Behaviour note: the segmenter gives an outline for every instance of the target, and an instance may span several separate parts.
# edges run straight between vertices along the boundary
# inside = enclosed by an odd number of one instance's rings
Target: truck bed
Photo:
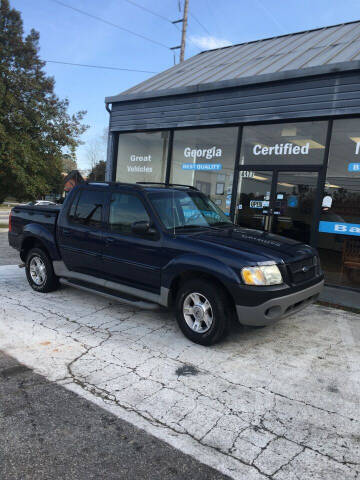
[[[11,231],[13,238],[21,235],[28,224],[35,223],[44,227],[53,234],[55,234],[56,223],[58,215],[63,205],[48,206],[20,205],[13,208],[11,212],[12,220],[12,231]]]

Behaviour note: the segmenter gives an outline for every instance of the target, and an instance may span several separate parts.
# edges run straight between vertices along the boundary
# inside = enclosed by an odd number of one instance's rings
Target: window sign
[[[116,181],[133,183],[140,182],[165,182],[165,177],[167,156],[168,140],[168,132],[149,132],[131,133],[119,134],[118,155],[116,173]]]
[[[319,227],[319,231],[321,232],[337,234],[348,235],[360,236],[360,224],[341,223],[337,222],[333,222],[321,221]]]
[[[325,210],[325,208],[331,208],[332,204],[332,197],[328,195],[326,195],[323,199],[322,204],[322,206]]]
[[[327,126],[327,122],[321,121],[315,121],[313,122],[305,122],[281,124],[248,126],[244,127],[240,161],[240,165],[269,165],[273,164],[284,165],[294,165],[305,164],[309,165],[322,164],[324,160],[325,145]]]
[[[251,200],[250,203],[250,208],[255,208],[262,209],[264,207],[268,207],[269,205],[269,201],[263,200],[265,201],[255,200]]]
[[[221,170],[222,168],[222,164],[217,164],[197,163],[199,164],[191,163],[183,163],[182,165],[182,169],[185,170],[193,170],[204,171]]]
[[[343,119],[334,120],[330,145],[329,158],[325,188],[325,193],[322,205],[319,227],[319,233],[318,248],[326,280],[330,284],[338,284],[360,289],[360,159],[360,119]]]
[[[360,172],[360,163],[349,163],[348,167],[348,171],[351,172]]]
[[[284,143],[276,144],[272,146],[264,146],[260,144],[255,144],[253,148],[253,154],[257,156],[258,154],[263,156],[268,155],[308,155],[310,150],[310,142],[306,142],[303,146],[297,145],[292,144],[294,143]]]
[[[231,195],[235,162],[236,146],[238,129],[233,127],[227,127],[223,128],[181,130],[175,131],[174,136],[173,150],[171,172],[171,182],[196,186],[199,190],[208,195],[215,201],[221,200],[221,205],[226,213],[230,213],[231,199]]]

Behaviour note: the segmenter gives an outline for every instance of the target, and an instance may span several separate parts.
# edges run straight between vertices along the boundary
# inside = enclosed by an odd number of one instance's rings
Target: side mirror
[[[147,221],[137,221],[132,224],[131,229],[134,234],[141,235],[152,235],[156,234],[156,230],[149,225],[151,224]]]

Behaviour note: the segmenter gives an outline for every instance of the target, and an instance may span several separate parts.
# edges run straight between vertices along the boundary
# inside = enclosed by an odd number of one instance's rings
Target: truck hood
[[[188,238],[191,237],[198,242],[200,241],[208,244],[222,246],[234,251],[234,253],[240,253],[245,256],[251,255],[252,258],[257,258],[258,261],[274,261],[278,263],[280,261],[289,262],[312,255],[315,253],[312,247],[298,241],[269,233],[256,230],[239,227],[235,227],[229,228],[210,229],[206,231],[196,232],[186,235]]]

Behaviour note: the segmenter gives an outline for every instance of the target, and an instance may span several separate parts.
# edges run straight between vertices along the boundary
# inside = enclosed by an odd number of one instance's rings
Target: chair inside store
[[[342,280],[345,273],[350,281],[356,283],[360,283],[360,239],[353,238],[349,238],[344,241],[343,251],[342,266],[341,278]]]

